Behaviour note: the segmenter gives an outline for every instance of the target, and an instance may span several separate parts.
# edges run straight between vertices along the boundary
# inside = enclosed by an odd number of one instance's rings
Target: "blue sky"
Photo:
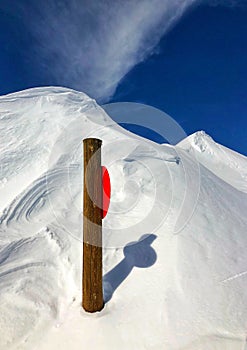
[[[115,101],[123,101],[134,100],[154,106],[166,112],[176,120],[184,129],[188,135],[198,130],[204,130],[220,143],[241,153],[247,155],[247,9],[238,8],[201,6],[188,14],[162,39],[159,45],[159,53],[154,55],[144,62],[136,66],[123,80],[118,87],[113,99]]]
[[[49,0],[45,2],[30,0],[0,0],[0,94],[21,90],[29,87],[45,85],[61,85],[84,91],[101,103],[108,102],[141,102],[158,108],[166,112],[180,124],[187,134],[203,129],[218,142],[247,156],[246,138],[247,116],[247,6],[244,6],[245,1],[219,0],[173,0],[154,0],[156,6],[150,1],[123,1]],[[149,132],[145,136],[156,137]],[[135,132],[143,132],[137,128]]]

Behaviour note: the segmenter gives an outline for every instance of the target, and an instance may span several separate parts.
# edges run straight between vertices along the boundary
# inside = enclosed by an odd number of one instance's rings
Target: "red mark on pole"
[[[102,215],[104,219],[106,215],[107,214],[110,202],[111,191],[111,187],[110,178],[107,168],[104,166],[102,166],[102,176],[103,194],[103,208],[102,210],[103,212]]]

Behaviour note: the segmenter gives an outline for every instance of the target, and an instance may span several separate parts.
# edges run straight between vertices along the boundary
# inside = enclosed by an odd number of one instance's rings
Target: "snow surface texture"
[[[172,350],[246,350],[247,322],[247,217],[246,158],[216,143],[203,132],[199,132],[182,141],[178,146],[159,145],[127,132],[113,122],[101,108],[85,94],[62,88],[49,88],[33,89],[0,97],[0,195],[0,349],[65,350],[89,349]],[[82,207],[82,140],[87,137],[97,137],[103,139],[102,156],[104,165],[108,168],[112,183],[112,199],[108,214],[104,222],[104,295],[106,304],[102,313],[88,314],[81,309]]]

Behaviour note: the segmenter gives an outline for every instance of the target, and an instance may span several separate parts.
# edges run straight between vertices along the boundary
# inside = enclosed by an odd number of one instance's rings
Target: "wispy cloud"
[[[142,61],[153,52],[160,39],[164,34],[196,0],[99,0],[53,0],[39,1],[23,0],[21,6],[22,16],[26,16],[26,22],[34,37],[35,56],[45,67],[46,73],[50,75],[56,83],[62,85],[85,91],[91,96],[101,101],[107,101],[113,94],[119,82],[136,64]]]
[[[15,1],[15,13],[19,14],[33,38],[30,55],[35,59],[38,67],[42,67],[44,74],[55,84],[61,85],[84,91],[101,102],[106,102],[114,93],[119,82],[135,65],[144,60],[153,53],[162,36],[174,25],[188,8],[195,4],[208,3],[215,5],[225,4],[232,5],[241,3],[241,0],[48,0],[44,1],[30,0]],[[0,3],[0,10],[3,5],[13,11],[13,4],[8,0],[2,0],[2,6]]]

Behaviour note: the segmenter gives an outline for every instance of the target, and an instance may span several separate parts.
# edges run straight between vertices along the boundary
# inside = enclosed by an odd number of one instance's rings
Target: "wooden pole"
[[[103,194],[102,185],[101,154],[101,149],[102,141],[95,138],[88,138],[83,141],[84,147],[84,199],[83,212],[84,216],[83,221],[83,272],[82,305],[85,311],[90,312],[100,311],[104,307],[102,277],[102,192]]]

